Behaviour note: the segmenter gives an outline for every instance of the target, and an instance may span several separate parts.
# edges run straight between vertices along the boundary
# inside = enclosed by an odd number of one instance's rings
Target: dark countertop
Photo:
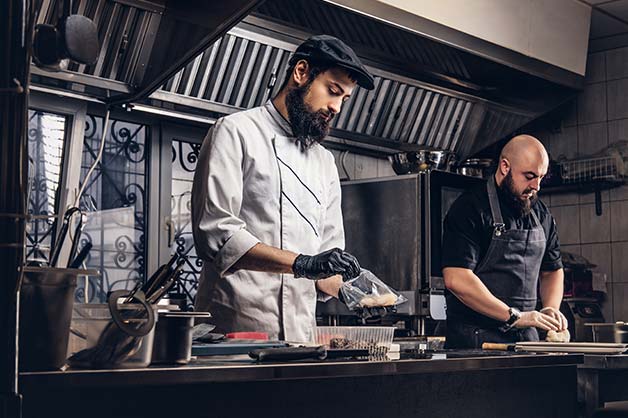
[[[583,363],[583,354],[494,354],[471,352],[467,358],[464,352],[454,352],[456,358],[445,358],[441,355],[436,355],[431,359],[384,361],[330,361],[257,364],[249,360],[231,361],[220,360],[206,357],[196,359],[184,366],[174,367],[151,367],[139,369],[95,370],[75,370],[40,372],[20,372],[19,385],[26,390],[49,385],[70,389],[74,387],[94,387],[114,385],[118,387],[138,385],[167,385],[230,382],[240,382],[306,379],[322,379],[343,377],[434,373],[556,366],[569,366]]]
[[[628,354],[605,355],[589,354],[585,354],[583,364],[577,366],[582,369],[628,369]]]

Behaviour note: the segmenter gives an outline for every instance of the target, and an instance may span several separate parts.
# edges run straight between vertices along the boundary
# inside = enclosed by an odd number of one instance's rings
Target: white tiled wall
[[[545,196],[544,200],[549,204],[557,221],[561,243],[563,250],[582,255],[598,266],[596,270],[608,275],[608,296],[603,308],[607,321],[628,320],[628,186],[602,192],[602,216],[595,215],[594,194],[570,194]],[[609,145],[628,140],[628,47],[590,54],[587,63],[586,85],[583,92],[568,105],[569,111],[562,121],[562,130],[558,133],[539,133],[554,159],[563,154],[566,158],[585,157],[601,151]]]

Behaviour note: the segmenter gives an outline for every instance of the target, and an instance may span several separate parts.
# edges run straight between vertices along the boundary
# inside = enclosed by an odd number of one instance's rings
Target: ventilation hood
[[[247,17],[246,21],[279,32],[288,32],[287,28],[309,34],[326,33],[337,36],[350,44],[376,74],[376,88],[371,92],[361,91],[348,103],[335,123],[336,135],[375,144],[383,140],[403,150],[418,147],[433,147],[455,151],[460,158],[465,158],[515,132],[523,126],[573,97],[583,85],[583,75],[467,34],[455,29],[400,10],[384,3],[396,3],[392,1],[362,0],[340,0],[321,2],[302,0],[269,0],[257,9],[254,15],[259,21]],[[588,34],[588,19],[582,49],[573,53],[585,60]]]
[[[34,84],[42,83],[41,78],[61,80],[70,83],[51,83],[58,88],[86,92],[111,104],[131,102],[145,97],[160,87],[164,82],[216,41],[264,0],[235,0],[212,2],[201,0],[76,0],[72,3],[72,13],[86,16],[94,21],[97,27],[101,48],[97,62],[93,65],[70,64],[69,70],[54,74],[33,66]],[[57,24],[56,10],[69,0],[44,0],[39,3],[38,23]],[[89,86],[89,89],[75,88],[72,84]]]
[[[190,20],[190,8],[171,0],[169,9],[156,7],[156,0],[99,0],[74,2],[95,20],[103,36],[103,54],[98,64],[90,68],[77,66],[59,75],[34,69],[34,84],[79,91],[113,101],[129,100],[156,107],[213,118],[262,104],[276,93],[287,68],[290,55],[303,40],[314,34],[326,33],[340,38],[353,47],[375,77],[375,90],[358,89],[334,121],[330,146],[352,147],[380,154],[430,147],[453,151],[463,159],[516,132],[528,123],[573,97],[583,84],[583,75],[498,45],[419,16],[400,15],[398,9],[383,6],[377,0],[349,1],[284,0],[211,2],[212,6],[199,6],[193,25],[156,24],[168,15]],[[206,20],[213,12],[209,9],[222,10],[223,19]],[[255,10],[234,27],[227,30],[256,5]],[[156,35],[150,29],[159,28]]]

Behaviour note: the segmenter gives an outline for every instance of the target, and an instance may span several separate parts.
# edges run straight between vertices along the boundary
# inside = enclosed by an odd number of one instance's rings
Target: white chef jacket
[[[315,322],[316,291],[314,281],[285,274],[241,270],[230,272],[230,267],[258,242],[298,253],[312,255],[335,247],[344,248],[344,234],[342,218],[340,185],[333,155],[318,143],[306,150],[294,140],[289,124],[269,100],[265,105],[227,116],[218,120],[205,139],[200,152],[192,190],[192,218],[194,239],[197,253],[204,261],[195,302],[195,309],[212,313],[212,321],[220,332],[253,331],[267,332],[270,337],[294,341],[311,341]]]

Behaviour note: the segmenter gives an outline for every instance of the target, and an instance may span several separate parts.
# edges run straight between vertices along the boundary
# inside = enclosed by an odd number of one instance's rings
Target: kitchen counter
[[[628,354],[612,355],[585,354],[584,357],[584,362],[578,367],[581,369],[628,369]]]
[[[516,354],[504,355],[452,352],[453,358],[441,358],[379,362],[353,361],[334,361],[257,364],[247,361],[227,361],[201,357],[185,366],[119,370],[78,370],[20,373],[20,391],[24,397],[24,417],[47,416],[133,417],[175,415],[239,416],[306,417],[327,416],[358,417],[393,416],[397,417],[428,416],[573,417],[576,409],[576,366],[583,361],[583,355],[528,355]],[[487,415],[487,405],[496,413]]]
[[[591,417],[597,408],[603,407],[606,402],[623,401],[628,401],[628,386],[625,384],[628,379],[628,355],[602,355],[586,354],[584,357],[584,363],[578,366],[578,393],[580,401],[584,403],[587,417]]]
[[[470,352],[468,357],[464,356],[464,351],[456,351],[455,358],[445,358],[437,354],[431,359],[387,361],[336,361],[268,363],[256,363],[251,360],[227,360],[225,355],[218,360],[208,357],[199,357],[185,366],[163,367],[152,367],[137,369],[97,370],[75,370],[40,372],[26,372],[20,374],[20,385],[27,389],[32,385],[50,384],[68,389],[114,385],[118,386],[178,384],[266,381],[271,380],[314,379],[385,375],[435,373],[490,370],[569,365],[583,363],[583,355],[555,355],[515,354],[507,355],[495,353],[488,355],[478,355]]]

